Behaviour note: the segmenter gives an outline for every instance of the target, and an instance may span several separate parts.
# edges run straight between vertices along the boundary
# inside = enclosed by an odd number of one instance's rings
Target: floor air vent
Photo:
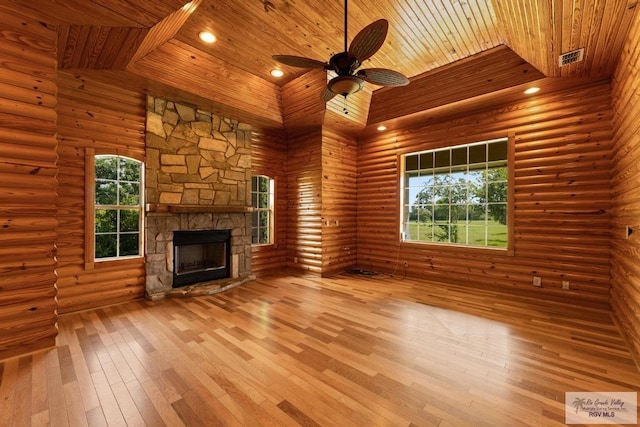
[[[558,62],[559,68],[573,63],[579,62],[583,60],[584,52],[584,47],[576,50],[564,53],[559,56]]]

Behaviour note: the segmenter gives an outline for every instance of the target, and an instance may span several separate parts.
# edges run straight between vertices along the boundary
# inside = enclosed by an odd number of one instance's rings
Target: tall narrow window
[[[269,244],[273,243],[273,206],[274,180],[266,176],[258,175],[252,177],[252,205],[253,209],[252,218],[252,244]]]
[[[141,235],[143,215],[143,203],[141,179],[142,175],[142,162],[122,156],[106,155],[95,155],[94,230],[94,260],[102,260],[141,256],[143,252]]]
[[[402,157],[403,170],[401,182],[402,213],[401,236],[404,241],[442,243],[486,247],[499,247],[506,248],[508,244],[508,138],[500,139],[428,151],[407,154]]]

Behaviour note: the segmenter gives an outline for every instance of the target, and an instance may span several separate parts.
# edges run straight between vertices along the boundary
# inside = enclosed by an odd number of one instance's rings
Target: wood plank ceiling
[[[118,76],[111,70],[125,70],[130,72],[126,81],[165,93],[175,88],[175,95],[192,101],[219,100],[246,82],[246,91],[265,99],[247,106],[239,99],[228,101],[230,110],[244,110],[257,119],[277,123],[281,108],[272,116],[262,114],[259,110],[279,104],[278,87],[290,82],[308,71],[280,65],[271,59],[272,54],[298,55],[325,61],[333,54],[343,50],[344,30],[344,1],[296,2],[285,0],[252,0],[238,1],[194,0],[186,5],[184,0],[103,0],[99,2],[79,2],[71,0],[30,0],[5,0],[4,5],[58,27],[59,68],[77,71],[101,70],[105,76]],[[375,2],[353,0],[349,3],[348,34],[349,41],[362,27],[379,18],[389,19],[389,32],[383,47],[363,66],[390,68],[401,72],[413,80],[442,75],[429,72],[504,44],[547,77],[611,78],[637,6],[637,0],[543,0],[425,0],[421,1],[379,0]],[[558,67],[558,54],[585,47],[585,61],[562,68]],[[197,36],[203,30],[213,31],[219,41],[207,46]],[[491,78],[491,67],[487,67],[486,75],[472,77],[468,84],[479,85]],[[206,81],[190,85],[188,76],[200,72]],[[281,68],[286,74],[278,80],[268,73],[272,68]]]

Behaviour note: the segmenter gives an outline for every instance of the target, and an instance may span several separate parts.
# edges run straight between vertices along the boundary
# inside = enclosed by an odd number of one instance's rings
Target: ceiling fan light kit
[[[327,87],[333,94],[337,94],[345,96],[355,93],[362,89],[365,81],[355,76],[347,75],[345,76],[338,76],[331,79],[328,83]]]
[[[347,49],[347,0],[345,0],[344,13],[345,18],[344,27],[344,51],[332,56],[328,62],[324,62],[310,58],[288,55],[272,55],[274,60],[286,65],[301,68],[320,68],[334,72],[338,75],[329,80],[327,86],[321,95],[322,99],[327,102],[337,95],[346,97],[359,91],[364,87],[364,83],[368,82],[382,86],[403,86],[409,83],[408,78],[396,71],[382,68],[358,69],[362,63],[378,51],[383,44],[388,30],[388,20],[380,19],[368,25],[356,35]]]

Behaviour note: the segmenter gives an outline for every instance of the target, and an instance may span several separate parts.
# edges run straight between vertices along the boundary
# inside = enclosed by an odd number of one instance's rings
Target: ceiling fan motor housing
[[[361,64],[356,57],[348,52],[341,52],[331,57],[328,68],[333,70],[340,76],[348,76],[353,74],[357,68],[359,68]]]

